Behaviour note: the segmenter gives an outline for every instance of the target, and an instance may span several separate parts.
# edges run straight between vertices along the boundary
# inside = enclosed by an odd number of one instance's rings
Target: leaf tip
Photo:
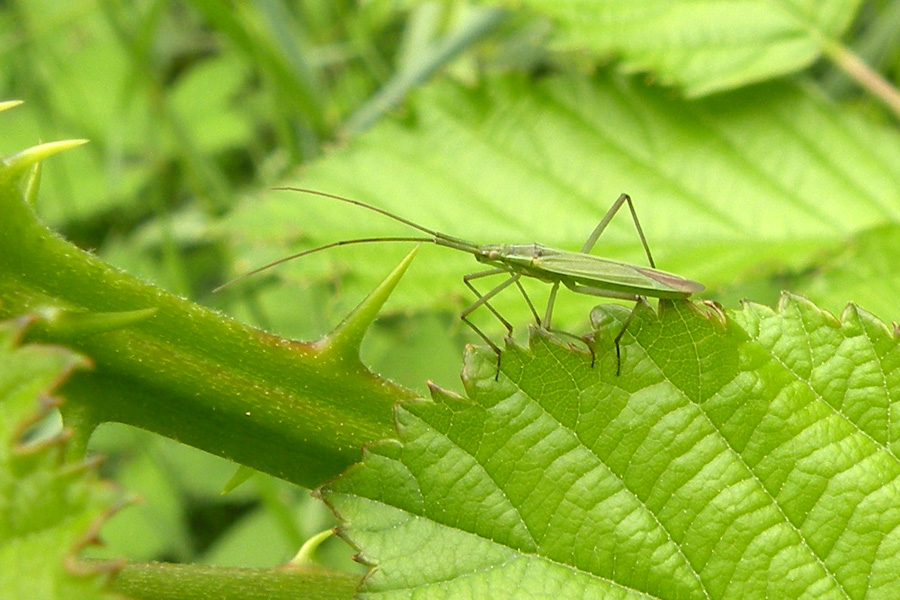
[[[455,392],[441,387],[432,381],[428,380],[427,384],[432,400],[437,403],[447,404],[458,403],[472,404],[471,400]]]

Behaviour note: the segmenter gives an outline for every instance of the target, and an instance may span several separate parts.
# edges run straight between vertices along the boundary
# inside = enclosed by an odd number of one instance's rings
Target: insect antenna
[[[393,220],[423,232],[434,237],[430,241],[438,245],[453,248],[474,254],[478,253],[477,245],[469,241],[454,237],[425,227],[386,210],[360,201],[325,192],[310,189],[285,186],[272,188],[278,191],[294,191],[332,199],[358,206],[385,216]]]
[[[276,260],[263,265],[245,273],[215,288],[213,291],[215,293],[240,281],[281,264],[291,261],[295,259],[335,247],[356,244],[379,242],[402,242],[406,241],[435,243],[435,238],[417,237],[379,237],[375,238],[361,238],[337,241],[293,254]]]
[[[272,188],[277,191],[294,191],[332,199],[358,206],[382,215],[427,234],[432,237],[397,236],[385,237],[352,239],[335,242],[293,254],[271,262],[245,273],[217,287],[212,291],[215,293],[244,279],[286,262],[324,250],[339,246],[375,242],[400,242],[404,241],[425,242],[457,249],[474,254],[478,252],[477,246],[473,243],[432,230],[378,207],[356,200],[325,192],[309,189],[285,186]]]
[[[435,237],[449,237],[436,231],[432,230],[385,210],[369,204],[356,200],[325,192],[309,189],[285,186],[287,187],[276,187],[271,189],[278,191],[291,191],[305,193],[333,199],[358,206],[383,215],[387,217]]]

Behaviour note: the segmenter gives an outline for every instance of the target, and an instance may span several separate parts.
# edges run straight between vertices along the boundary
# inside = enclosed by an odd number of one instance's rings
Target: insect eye
[[[488,253],[488,257],[491,259],[497,259],[499,256],[499,252],[496,250],[492,250]]]

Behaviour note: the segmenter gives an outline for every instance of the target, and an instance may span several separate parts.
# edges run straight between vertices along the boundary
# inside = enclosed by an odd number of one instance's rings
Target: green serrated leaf
[[[577,0],[527,0],[523,4],[554,19],[559,29],[558,42],[566,48],[620,56],[626,70],[651,72],[664,82],[681,86],[688,95],[697,96],[732,88],[798,71],[809,66],[822,55],[826,41],[838,41],[852,22],[862,1],[830,0],[716,0],[696,2],[609,0],[597,3],[587,3]]]
[[[103,591],[110,574],[109,567],[98,564],[92,567],[78,562],[76,552],[91,540],[100,524],[119,502],[118,493],[99,481],[92,461],[75,461],[64,458],[66,436],[62,434],[30,443],[24,434],[60,401],[49,395],[73,369],[87,365],[85,359],[64,348],[33,345],[19,345],[26,320],[0,322],[0,476],[0,588],[4,600],[32,600],[113,598]]]
[[[531,349],[510,346],[503,355],[501,380],[494,382],[491,355],[470,353],[469,400],[436,391],[432,400],[402,405],[396,412],[399,439],[370,447],[363,462],[322,491],[344,522],[343,535],[359,550],[361,559],[375,566],[360,590],[366,599],[398,596],[561,598],[896,598],[900,592],[900,492],[895,483],[900,472],[892,407],[900,395],[900,352],[897,334],[853,305],[838,319],[797,297],[785,296],[777,310],[750,304],[724,318],[717,306],[662,302],[659,314],[641,309],[624,339],[622,375],[617,378],[609,341],[621,320],[617,314],[598,333],[598,363],[593,370],[583,353],[573,352],[543,336],[533,336]]]

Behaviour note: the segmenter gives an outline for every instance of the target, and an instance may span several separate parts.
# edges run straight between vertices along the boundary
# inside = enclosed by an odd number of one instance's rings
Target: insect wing
[[[703,290],[704,286],[698,283],[673,274],[653,269],[601,258],[587,254],[553,250],[546,247],[533,261],[534,266],[564,277],[570,277],[584,285],[595,287],[605,284],[618,288],[630,288],[636,293],[657,292],[689,295]]]

